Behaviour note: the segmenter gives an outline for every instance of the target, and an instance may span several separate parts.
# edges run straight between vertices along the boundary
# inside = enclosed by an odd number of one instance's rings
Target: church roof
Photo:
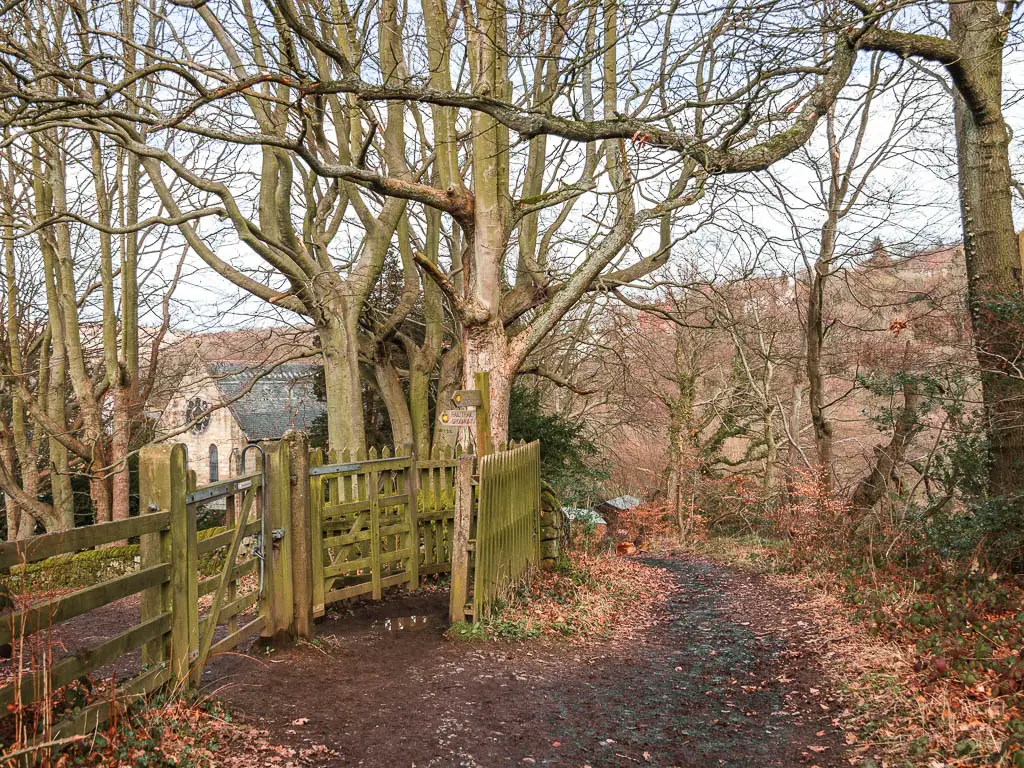
[[[207,364],[207,369],[227,403],[229,409],[250,441],[279,439],[290,429],[312,432],[315,421],[326,413],[326,404],[316,396],[315,378],[322,366],[311,363],[283,363],[268,371],[259,369],[241,362],[218,361]]]

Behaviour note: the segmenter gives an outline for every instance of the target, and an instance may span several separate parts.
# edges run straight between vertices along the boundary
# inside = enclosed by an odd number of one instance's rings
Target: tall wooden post
[[[455,490],[450,601],[450,619],[453,623],[465,620],[469,578],[469,539],[472,516],[472,480],[475,458],[473,454],[464,454],[458,458],[455,476]]]
[[[290,539],[293,580],[293,597],[295,630],[297,637],[310,640],[314,635],[313,616],[313,579],[311,550],[312,546],[309,486],[309,449],[307,436],[302,432],[290,431],[283,438],[288,447],[290,470],[290,529],[285,544]]]
[[[265,640],[277,645],[287,644],[295,635],[293,575],[292,570],[291,519],[290,455],[285,441],[263,443],[267,458],[267,483],[269,487],[264,489],[264,503],[263,514],[267,516],[266,521],[267,536],[263,543],[265,575],[265,587],[268,591],[266,613],[266,622],[262,635]]]
[[[403,447],[406,454],[409,458],[409,467],[405,474],[405,491],[408,497],[407,508],[407,515],[410,527],[409,544],[410,554],[408,571],[409,575],[409,590],[418,589],[420,582],[419,572],[421,553],[418,512],[419,472],[415,444],[406,442]]]
[[[142,537],[140,543],[141,564],[143,568],[170,562],[171,572],[169,582],[146,591],[142,596],[141,617],[144,622],[165,613],[171,613],[171,630],[165,637],[148,643],[143,649],[143,662],[149,664],[168,663],[173,679],[185,682],[189,677],[190,631],[190,583],[197,578],[196,572],[189,570],[190,549],[194,558],[195,540],[189,538],[186,505],[187,480],[184,445],[149,445],[140,452],[140,509],[142,513],[161,511],[170,511],[170,529]]]
[[[476,409],[477,454],[482,457],[488,455],[493,452],[492,438],[490,428],[490,398],[489,375],[488,371],[477,371],[474,376],[475,388],[481,393],[481,403]]]
[[[312,607],[312,618],[319,618],[325,614],[325,589],[322,516],[322,508],[325,497],[324,481],[320,475],[309,479],[308,493],[310,516],[309,524],[311,541]],[[323,452],[319,448],[311,452],[309,459],[309,469],[321,466],[323,462]]]

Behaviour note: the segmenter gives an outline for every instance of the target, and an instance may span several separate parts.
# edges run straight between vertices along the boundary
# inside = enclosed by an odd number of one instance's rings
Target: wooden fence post
[[[493,449],[490,427],[490,398],[489,375],[488,371],[477,371],[474,376],[475,388],[481,392],[481,403],[476,409],[477,454],[481,457],[491,454]]]
[[[418,516],[419,482],[419,472],[415,444],[407,442],[404,446],[405,452],[409,457],[409,467],[406,472],[405,485],[405,490],[408,497],[407,514],[410,528],[409,543],[410,552],[409,567],[409,590],[417,590],[420,583],[420,538]]]
[[[312,617],[317,618],[325,614],[325,589],[322,511],[325,495],[324,482],[321,476],[311,477],[309,481],[308,492],[310,519],[309,523],[311,540],[312,608]],[[319,448],[311,452],[309,460],[309,470],[323,465],[323,452]]]
[[[269,588],[266,622],[262,635],[265,640],[277,645],[287,644],[295,635],[292,546],[288,539],[292,532],[290,522],[291,498],[289,449],[284,441],[263,444],[266,452],[268,489],[264,489],[264,504],[263,513],[266,517],[267,540],[263,541],[265,576],[265,588]]]
[[[455,477],[454,525],[452,547],[452,557],[450,603],[450,619],[452,623],[465,620],[469,578],[469,537],[472,518],[472,479],[475,457],[471,454],[462,454],[458,459]]]
[[[139,545],[142,568],[161,563],[171,563],[171,574],[168,582],[143,593],[140,617],[144,622],[165,613],[171,614],[171,630],[165,638],[151,642],[143,648],[143,662],[149,664],[168,663],[173,678],[178,681],[188,681],[190,658],[190,582],[195,581],[198,574],[189,571],[189,561],[195,558],[195,541],[189,537],[186,507],[187,478],[184,445],[149,445],[140,452],[140,509],[143,514],[153,511],[170,511],[169,529],[142,537]]]
[[[366,485],[369,508],[369,529],[370,533],[369,546],[369,555],[371,564],[372,600],[382,600],[382,579],[380,519],[379,473],[377,469],[371,469],[365,476]],[[368,453],[368,462],[375,462],[378,456],[376,448],[371,448]]]
[[[299,638],[310,639],[314,636],[313,615],[313,583],[311,522],[309,488],[309,449],[307,436],[303,432],[289,431],[283,438],[288,447],[290,470],[290,517],[291,529],[288,535],[290,539],[293,577],[293,593],[295,632]]]

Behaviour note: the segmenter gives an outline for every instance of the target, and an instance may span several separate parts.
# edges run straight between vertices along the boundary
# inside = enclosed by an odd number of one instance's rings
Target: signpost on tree
[[[456,407],[442,412],[439,420],[443,435],[447,442],[450,434],[454,439],[462,428],[476,427],[477,456],[489,455],[492,451],[490,435],[489,374],[485,371],[476,373],[474,378],[477,388],[468,390],[460,390],[454,393],[452,400]]]

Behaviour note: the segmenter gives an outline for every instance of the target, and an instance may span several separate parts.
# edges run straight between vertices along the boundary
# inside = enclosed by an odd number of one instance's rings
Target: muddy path
[[[697,558],[647,559],[647,567],[669,569],[677,583],[663,614],[647,627],[626,637],[579,646],[562,643],[457,644],[443,639],[445,592],[358,607],[352,614],[318,624],[318,643],[271,654],[236,655],[219,659],[211,668],[210,693],[224,701],[238,717],[295,750],[304,765],[345,766],[633,766],[846,766],[837,706],[822,678],[823,645],[811,618],[792,607],[796,597],[753,574],[739,573]],[[418,615],[416,629],[394,630],[396,618]]]

